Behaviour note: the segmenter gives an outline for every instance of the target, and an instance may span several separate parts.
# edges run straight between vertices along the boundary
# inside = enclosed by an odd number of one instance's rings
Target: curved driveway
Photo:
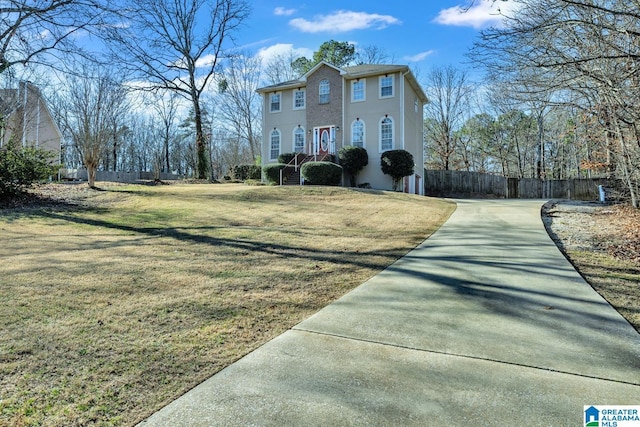
[[[459,200],[457,210],[441,229],[405,257],[342,298],[224,370],[139,424],[143,426],[210,426],[401,425],[405,426],[532,425],[567,426],[584,425],[583,405],[640,405],[640,335],[579,276],[547,235],[539,215],[543,201],[501,200]]]

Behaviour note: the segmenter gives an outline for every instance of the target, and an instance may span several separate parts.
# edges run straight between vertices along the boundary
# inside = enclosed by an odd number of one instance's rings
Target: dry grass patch
[[[0,210],[0,328],[0,425],[14,426],[129,425],[134,424],[253,349],[296,324],[392,263],[431,234],[453,211],[454,205],[441,200],[393,193],[357,191],[338,188],[290,187],[249,187],[238,185],[176,185],[152,187],[112,186],[101,192],[61,186],[50,186],[45,190],[81,205]]]
[[[543,209],[543,219],[552,237],[569,260],[597,292],[611,304],[636,330],[640,331],[640,210],[621,205],[601,205],[585,202],[557,201],[547,204]]]

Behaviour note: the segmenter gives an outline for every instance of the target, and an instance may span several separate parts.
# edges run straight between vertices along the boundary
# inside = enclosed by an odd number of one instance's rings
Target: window
[[[325,79],[321,81],[320,80],[319,89],[319,103],[321,104],[325,104],[329,103],[330,97],[330,87],[329,80]]]
[[[300,153],[304,152],[305,138],[305,132],[303,128],[299,127],[297,127],[294,131],[294,152]]]
[[[270,97],[270,112],[280,112],[281,110],[281,94],[279,93],[272,93]]]
[[[271,132],[270,143],[270,160],[276,160],[280,154],[280,133],[281,132],[276,129],[275,129]]]
[[[360,147],[364,147],[364,123],[358,119],[353,122],[352,129],[352,145]]]
[[[380,150],[385,151],[393,149],[393,121],[390,117],[385,117],[380,123]]]
[[[365,99],[365,80],[363,79],[360,79],[352,81],[352,102],[364,101]]]
[[[380,98],[390,97],[394,97],[393,82],[394,80],[393,75],[389,76],[390,75],[380,76]]]
[[[299,89],[294,91],[294,109],[304,109],[305,107],[305,90],[303,89]]]

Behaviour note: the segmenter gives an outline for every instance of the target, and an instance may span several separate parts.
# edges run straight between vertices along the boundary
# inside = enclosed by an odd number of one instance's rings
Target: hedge
[[[301,173],[305,180],[305,182],[314,185],[328,185],[333,186],[340,185],[342,176],[342,167],[332,162],[309,162],[302,165],[301,169]]]
[[[237,165],[232,168],[232,172],[233,178],[237,180],[244,181],[251,179],[255,180],[259,180],[261,177],[261,170],[260,166],[256,165],[248,164],[242,165]]]

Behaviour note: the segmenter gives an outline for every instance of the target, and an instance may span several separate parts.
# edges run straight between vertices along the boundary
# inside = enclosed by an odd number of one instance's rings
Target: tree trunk
[[[196,132],[196,179],[207,179],[207,173],[208,169],[207,164],[206,145],[205,136],[203,132],[202,114],[199,101],[197,94],[192,94],[192,100],[194,108],[194,117]]]
[[[97,168],[96,166],[92,164],[88,164],[87,166],[86,164],[87,169],[88,179],[88,184],[90,188],[96,188],[95,185],[96,174]]]

